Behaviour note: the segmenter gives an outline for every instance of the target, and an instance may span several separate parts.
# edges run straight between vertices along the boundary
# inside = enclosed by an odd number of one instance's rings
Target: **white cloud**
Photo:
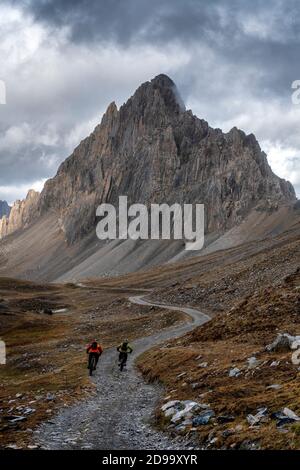
[[[300,153],[299,149],[291,147],[284,147],[280,142],[276,142],[264,141],[262,145],[268,155],[268,159],[271,166],[274,172],[279,175],[283,178],[290,180],[292,184],[296,186],[296,188],[300,189]],[[298,191],[298,198],[300,194]]]
[[[16,186],[12,185],[4,186],[0,186],[0,200],[6,200],[10,206],[17,200],[21,200],[25,198],[30,188],[36,191],[41,192],[47,179],[40,179],[42,180],[34,181],[30,185],[24,184]]]

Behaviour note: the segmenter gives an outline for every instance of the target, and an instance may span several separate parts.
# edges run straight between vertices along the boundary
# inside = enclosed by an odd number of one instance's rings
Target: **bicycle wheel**
[[[89,375],[92,376],[93,374],[93,372],[96,368],[96,358],[93,356],[92,356],[89,363]]]

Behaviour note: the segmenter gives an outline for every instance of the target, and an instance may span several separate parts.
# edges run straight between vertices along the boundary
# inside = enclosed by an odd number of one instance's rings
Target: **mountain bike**
[[[124,371],[123,370],[126,365],[127,361],[127,353],[123,353],[121,352],[119,356],[119,365],[120,371]]]
[[[88,367],[89,371],[89,375],[91,376],[93,375],[93,371],[96,370],[96,358],[94,354],[90,354],[89,356]]]

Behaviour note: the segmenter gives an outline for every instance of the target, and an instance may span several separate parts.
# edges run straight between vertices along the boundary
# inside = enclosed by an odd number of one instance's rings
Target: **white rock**
[[[287,417],[292,419],[296,421],[299,421],[300,419],[293,411],[286,407],[283,410],[283,412]]]
[[[172,417],[171,422],[175,423],[182,419],[192,418],[192,411],[194,411],[199,408],[199,404],[197,402],[189,401],[184,401],[186,402],[181,402],[186,405],[185,406],[183,410],[179,411]]]
[[[165,417],[173,416],[178,410],[176,408],[172,407],[170,408],[169,408],[166,410],[164,412]]]
[[[272,385],[265,387],[268,389],[272,389],[277,390],[281,388],[282,386],[278,384],[272,384]]]
[[[277,367],[280,363],[280,361],[272,361],[272,364],[271,362],[270,367]]]
[[[201,368],[205,368],[209,365],[208,364],[207,362],[203,362],[199,364],[198,367]]]
[[[183,373],[178,374],[176,378],[177,378],[177,379],[182,377],[186,375],[188,373],[184,372],[181,372]]]
[[[247,359],[248,363],[248,368],[251,369],[252,369],[258,366],[260,363],[255,356],[253,356]]]
[[[241,375],[241,373],[240,369],[239,369],[236,367],[232,369],[229,372],[229,377],[239,377],[237,376]]]
[[[164,411],[168,409],[169,408],[173,407],[181,402],[178,400],[172,400],[170,401],[169,401],[161,407],[161,410]]]
[[[295,349],[300,346],[297,346],[297,343],[300,342],[300,336],[294,336],[290,335],[287,333],[279,333],[274,341],[270,344],[266,346],[266,350],[269,351],[275,351],[279,350],[292,349],[292,346],[295,342]]]
[[[292,350],[295,350],[299,348],[300,346],[300,339],[296,339],[296,340],[292,342],[291,347]],[[297,336],[296,338],[298,338]]]

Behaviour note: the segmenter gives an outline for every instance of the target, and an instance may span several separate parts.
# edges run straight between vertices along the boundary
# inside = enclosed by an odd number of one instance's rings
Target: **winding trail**
[[[96,374],[92,379],[96,385],[97,395],[62,410],[55,417],[39,426],[34,434],[35,443],[45,449],[97,449],[106,450],[129,449],[156,449],[169,450],[184,449],[191,444],[178,440],[172,440],[167,435],[152,428],[150,422],[155,406],[161,395],[162,389],[158,384],[146,384],[141,375],[133,365],[133,360],[142,353],[151,347],[167,340],[178,337],[186,333],[210,320],[208,316],[196,309],[188,307],[181,307],[157,303],[145,299],[143,295],[130,296],[128,301],[139,305],[154,306],[172,310],[179,310],[191,316],[191,321],[159,332],[151,336],[138,339],[133,343],[134,351],[130,357],[126,371],[120,373],[117,363],[117,356],[115,348],[107,349],[101,357]]]

